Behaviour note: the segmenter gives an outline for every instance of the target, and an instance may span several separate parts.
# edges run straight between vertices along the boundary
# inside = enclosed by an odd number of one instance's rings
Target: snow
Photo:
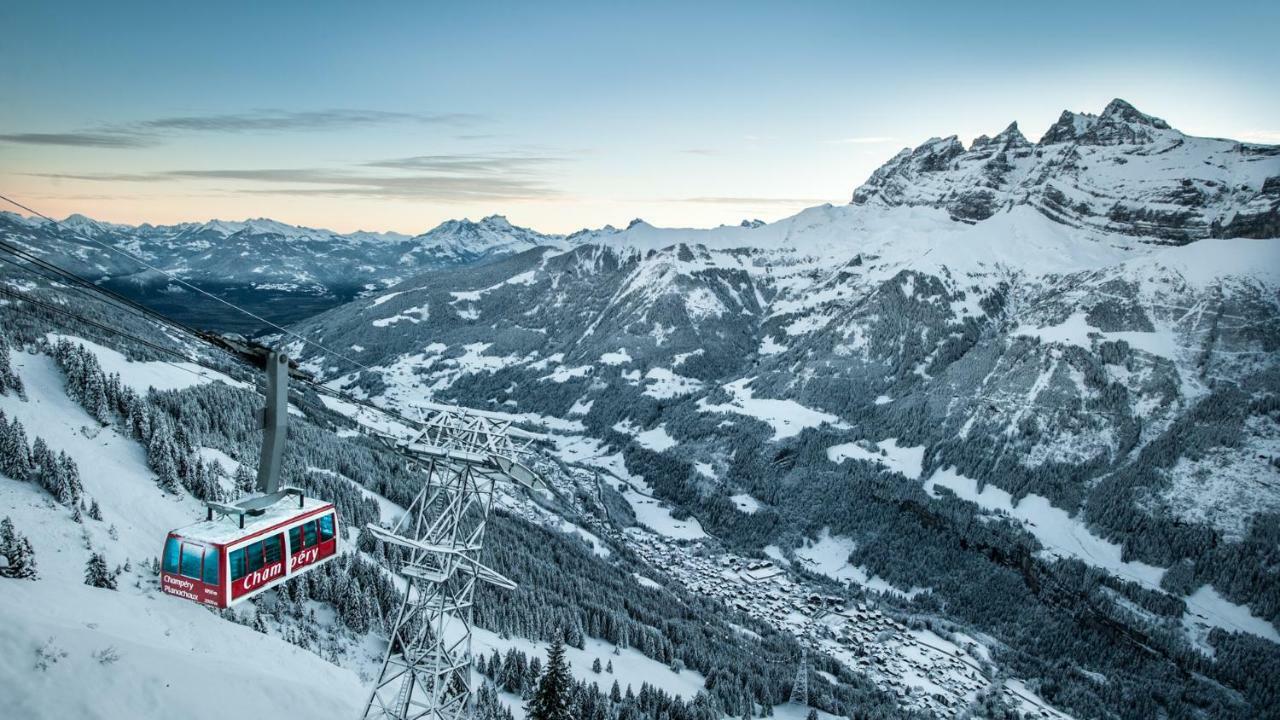
[[[11,360],[26,389],[27,401],[22,401],[11,393],[0,397],[0,407],[10,419],[18,419],[24,424],[29,441],[42,437],[54,453],[65,451],[78,465],[87,497],[98,500],[106,521],[116,525],[121,535],[121,541],[113,544],[122,554],[139,559],[157,555],[168,531],[204,516],[200,504],[190,500],[182,501],[164,493],[154,484],[154,475],[147,466],[144,450],[130,438],[122,436],[112,428],[104,428],[65,394],[62,376],[54,360],[47,356],[14,352]],[[120,478],[138,479],[142,482],[121,483]],[[124,557],[112,557],[113,562],[122,562]],[[74,571],[83,572],[82,562]]]
[[[848,564],[849,556],[857,546],[851,538],[831,534],[829,528],[824,527],[817,541],[796,550],[794,555],[810,570],[838,581],[849,582],[862,586],[870,590],[893,594],[909,599],[926,590],[922,588],[915,588],[905,591],[877,576],[870,575],[865,568]]]
[[[144,361],[132,361],[116,350],[102,346],[82,338],[50,333],[48,337],[49,341],[68,340],[94,353],[106,374],[118,373],[123,384],[144,395],[150,387],[159,391],[176,390],[216,381],[235,387],[248,389],[252,387],[224,374],[209,370],[190,362]]]
[[[626,364],[632,362],[632,358],[624,347],[615,352],[609,352],[603,353],[600,357],[600,362],[607,365],[617,365]]]
[[[1253,614],[1249,608],[1226,600],[1210,585],[1204,585],[1185,598],[1187,608],[1182,619],[1182,625],[1192,642],[1203,649],[1212,649],[1206,639],[1213,626],[1229,632],[1247,632],[1280,645],[1280,633],[1271,623]]]
[[[202,447],[198,449],[201,459],[205,462],[214,462],[221,466],[225,473],[229,476],[234,475],[239,469],[241,463],[232,458],[224,452],[214,448]]]
[[[429,305],[424,305],[416,307],[408,308],[393,316],[373,320],[371,324],[375,327],[380,328],[384,328],[406,320],[414,325],[429,319]]]
[[[638,573],[631,573],[636,582],[643,587],[654,589],[662,589],[663,586],[659,583],[645,576]]]
[[[780,354],[788,349],[788,347],[779,343],[774,340],[773,336],[769,335],[764,338],[761,344],[758,351],[760,355],[765,355],[767,356]]]
[[[305,718],[355,714],[365,691],[358,677],[290,644],[225,620],[201,607],[162,595],[149,575],[140,575],[141,563],[158,555],[167,531],[203,515],[198,501],[164,494],[157,487],[138,443],[98,424],[64,394],[61,374],[49,356],[14,353],[11,358],[26,387],[27,399],[0,395],[0,409],[23,422],[30,438],[43,437],[53,451],[66,451],[79,465],[87,497],[98,501],[105,520],[75,524],[66,510],[35,485],[0,477],[0,516],[9,515],[34,546],[40,577],[36,582],[6,581],[0,596],[0,696],[5,698],[5,716],[53,720],[68,717],[103,717],[104,708],[121,717],[161,717],[180,709],[182,716],[212,720],[230,715]],[[135,572],[122,576],[118,592],[84,586],[85,542],[106,554],[109,567],[131,560]],[[42,671],[34,669],[37,649],[48,643],[67,654]],[[235,693],[219,693],[217,703],[192,702],[192,698],[206,698],[210,688],[238,688]],[[99,662],[93,655],[114,647],[120,658],[116,664]],[[119,540],[108,538],[108,527],[115,526]]]
[[[729,403],[713,405],[705,398],[699,399],[697,404],[700,411],[738,414],[756,418],[770,425],[774,432],[772,440],[776,441],[796,436],[805,429],[817,427],[824,424],[838,424],[837,416],[807,408],[792,400],[786,400],[755,398],[752,390],[746,387],[754,378],[745,378],[722,386],[734,397]]]
[[[657,452],[661,452],[676,446],[679,443],[667,433],[663,423],[654,428],[634,435],[638,443],[646,448]]]
[[[698,672],[688,669],[675,673],[667,666],[642,654],[633,648],[622,649],[599,639],[587,637],[582,650],[566,645],[565,650],[571,673],[577,680],[599,683],[607,691],[612,679],[616,678],[624,691],[629,684],[637,693],[642,683],[646,683],[689,701],[704,688],[705,678]],[[531,656],[537,656],[545,662],[548,644],[516,637],[505,638],[482,628],[475,628],[473,632],[474,654],[490,655],[495,648],[502,654],[509,648],[514,648]],[[613,676],[605,672],[598,674],[591,671],[592,662],[598,658],[603,665],[611,661],[614,668]],[[449,627],[457,627],[459,623],[451,623]]]
[[[179,715],[185,718],[219,720],[228,717],[314,718],[355,716],[367,692],[356,674],[325,662],[315,654],[222,619],[195,604],[127,588],[116,592],[83,586],[80,567],[73,577],[47,575],[36,582],[7,582],[0,598],[0,695],[5,698],[5,716],[30,720],[114,717],[152,718]],[[67,653],[45,671],[33,670],[37,649],[48,643]],[[114,647],[120,661],[103,664],[93,655]]]
[[[558,384],[562,384],[570,380],[584,378],[591,374],[594,369],[591,365],[574,367],[558,366],[551,374],[538,378],[543,381],[550,381]]]
[[[760,502],[748,494],[735,494],[729,498],[734,504],[739,511],[749,515],[758,512],[761,506]]]
[[[952,467],[936,470],[925,484],[926,491],[937,498],[935,488],[941,486],[953,491],[959,498],[973,502],[987,510],[1004,512],[1019,522],[1046,547],[1045,554],[1070,556],[1123,577],[1149,585],[1158,587],[1165,570],[1161,568],[1136,561],[1124,561],[1122,547],[1095,535],[1086,528],[1081,520],[1072,517],[1065,511],[1055,507],[1044,497],[1029,493],[1015,506],[1009,493],[989,483],[979,492],[977,488],[978,481],[959,474]]]
[[[702,388],[702,382],[695,379],[679,375],[668,369],[659,367],[650,369],[644,377],[647,383],[643,394],[656,399],[667,399],[696,392]]]
[[[883,394],[876,397],[873,403],[878,406],[890,403],[893,401],[891,397]]]
[[[889,438],[876,444],[880,452],[872,452],[863,447],[866,441],[848,443],[832,446],[827,449],[828,459],[833,462],[840,463],[847,459],[861,460],[875,463],[913,479],[917,478],[921,475],[925,446],[906,447],[898,446],[896,438]]]
[[[385,294],[375,298],[372,301],[370,307],[376,307],[400,295],[406,291],[398,291]]]
[[[1043,342],[1077,346],[1091,350],[1095,336],[1099,342],[1110,341],[1125,341],[1135,349],[1169,359],[1177,359],[1179,348],[1176,337],[1170,328],[1154,332],[1123,331],[1113,332],[1104,332],[1086,322],[1086,313],[1076,312],[1057,325],[1045,327],[1020,326],[1016,332],[1017,335],[1037,337]]]

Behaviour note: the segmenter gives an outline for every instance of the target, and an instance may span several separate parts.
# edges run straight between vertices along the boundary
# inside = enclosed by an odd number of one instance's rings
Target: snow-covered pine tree
[[[569,708],[572,683],[565,657],[564,642],[558,635],[550,647],[545,668],[526,708],[529,720],[573,720]]]
[[[58,471],[58,484],[56,488],[56,495],[60,503],[69,506],[78,506],[83,496],[83,487],[81,483],[78,467],[73,459],[64,451],[60,451],[57,461]]]
[[[91,503],[89,509],[88,514],[90,518],[97,521],[101,521],[103,519],[98,501],[94,498]]]
[[[83,383],[83,396],[81,401],[89,415],[104,425],[111,421],[110,405],[107,397],[105,379],[100,370],[90,367],[86,367]]]
[[[256,488],[256,478],[254,474],[245,463],[241,463],[234,474],[234,484],[238,494],[245,495],[252,493]]]
[[[22,396],[24,389],[21,380],[12,367],[10,355],[10,345],[6,337],[0,333],[0,395],[5,395],[10,388]]]
[[[148,464],[157,476],[157,483],[167,492],[176,493],[179,488],[179,477],[172,431],[167,421],[157,415],[153,415],[151,419],[152,430],[147,449]]]
[[[104,557],[101,553],[93,552],[86,565],[85,576],[85,584],[93,587],[116,590],[116,579],[109,569]]]
[[[36,579],[37,573],[34,552],[29,540],[16,530],[10,518],[6,516],[0,523],[0,555],[6,559],[6,564],[3,568],[4,576],[17,579]]]
[[[16,480],[30,480],[32,473],[31,453],[28,446],[25,430],[20,421],[16,418],[10,423],[5,418],[4,413],[0,410],[0,472]]]

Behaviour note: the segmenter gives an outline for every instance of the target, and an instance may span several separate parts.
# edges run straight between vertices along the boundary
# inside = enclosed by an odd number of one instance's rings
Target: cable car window
[[[330,514],[324,516],[319,519],[319,533],[321,541],[326,541],[334,538],[334,516]]]
[[[262,542],[256,542],[244,548],[247,560],[248,571],[251,572],[258,570],[263,567]]]
[[[302,530],[301,526],[290,528],[289,533],[289,540],[290,552],[295,554],[303,549],[302,538]]]
[[[265,564],[269,565],[280,561],[282,557],[281,539],[281,535],[275,535],[264,539],[263,544],[265,559]]]
[[[217,549],[211,548],[206,551],[205,555],[203,571],[203,582],[212,585],[218,585],[220,581],[220,569],[219,567],[221,556]]]
[[[316,523],[313,521],[305,524],[303,527],[304,532],[305,544],[308,547],[315,545],[317,541]]]
[[[236,581],[247,575],[247,571],[245,553],[244,549],[239,549],[230,553],[229,557],[230,569],[230,576],[232,581]]]
[[[163,571],[169,573],[177,573],[178,571],[180,546],[179,539],[170,536],[166,541],[163,556]]]
[[[181,561],[180,574],[186,577],[198,580],[201,580],[201,566],[203,553],[204,549],[203,546],[183,543],[181,554]]]

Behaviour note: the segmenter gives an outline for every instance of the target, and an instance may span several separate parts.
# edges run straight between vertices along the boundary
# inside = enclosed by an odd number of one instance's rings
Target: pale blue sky
[[[6,3],[1,9],[0,187],[55,215],[77,212],[115,221],[158,222],[263,216],[309,225],[419,232],[446,218],[496,213],[545,231],[567,231],[642,217],[656,224],[705,226],[752,217],[775,219],[820,202],[846,202],[854,187],[898,149],[935,135],[995,133],[1015,119],[1034,141],[1063,109],[1096,112],[1117,96],[1189,133],[1280,143],[1280,93],[1274,80],[1280,16],[1275,3],[1074,2],[1065,4],[788,2],[784,3],[452,3],[418,2]]]

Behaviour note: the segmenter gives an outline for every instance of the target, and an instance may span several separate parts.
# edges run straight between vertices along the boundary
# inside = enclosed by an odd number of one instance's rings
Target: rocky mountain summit
[[[1207,237],[1273,237],[1280,233],[1280,148],[1185,135],[1162,120],[1143,113],[1124,101],[1116,98],[1098,115],[1065,111],[1036,144],[1030,143],[1013,124],[992,138],[980,135],[966,149],[957,137],[934,138],[913,149],[905,149],[873,174],[853,195],[853,204],[877,206],[925,206],[945,209],[956,221],[980,222],[1018,205],[1030,206],[1059,223],[1138,237],[1150,242],[1180,244]]]

